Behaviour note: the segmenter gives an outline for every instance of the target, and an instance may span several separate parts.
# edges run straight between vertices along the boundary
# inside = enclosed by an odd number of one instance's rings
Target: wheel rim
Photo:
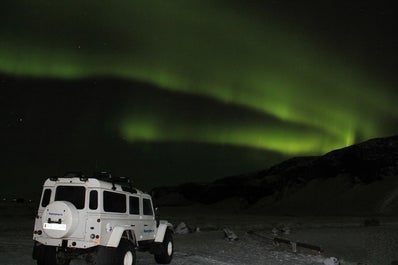
[[[168,256],[171,256],[173,251],[173,247],[172,242],[168,242],[167,249]]]
[[[125,253],[124,260],[123,264],[126,265],[132,265],[133,263],[133,255],[131,251],[129,251]]]

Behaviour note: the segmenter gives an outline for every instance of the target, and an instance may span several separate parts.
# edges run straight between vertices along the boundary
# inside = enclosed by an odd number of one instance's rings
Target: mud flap
[[[32,254],[32,258],[35,260],[37,260],[39,255],[40,255],[40,252],[43,251],[43,248],[41,244],[36,241],[34,241],[34,244]]]
[[[150,253],[155,255],[159,255],[161,254],[163,250],[162,247],[162,243],[157,243],[155,242],[150,246],[149,251]]]

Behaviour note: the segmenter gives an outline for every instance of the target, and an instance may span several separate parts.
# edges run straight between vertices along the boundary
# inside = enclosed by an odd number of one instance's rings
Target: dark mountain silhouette
[[[187,183],[178,186],[155,188],[153,192],[158,202],[164,205],[185,205],[193,203],[213,204],[228,199],[234,198],[239,200],[246,211],[268,211],[269,213],[296,214],[330,215],[351,214],[355,215],[384,214],[390,215],[398,213],[398,170],[398,135],[389,137],[373,139],[344,148],[332,151],[322,156],[296,157],[280,163],[266,170],[250,174],[228,177],[206,184]]]

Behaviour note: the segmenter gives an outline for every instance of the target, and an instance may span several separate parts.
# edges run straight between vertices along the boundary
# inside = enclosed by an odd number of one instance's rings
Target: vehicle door
[[[132,195],[130,196],[129,197],[129,220],[131,220],[131,226],[132,226],[136,236],[138,240],[143,240],[143,226],[144,228],[141,218],[141,210],[142,208],[140,204],[140,198],[137,196]]]
[[[154,213],[154,209],[150,197],[143,197],[142,200],[142,216],[143,232],[142,237],[143,235],[143,240],[152,240],[155,238],[156,234],[156,222]]]

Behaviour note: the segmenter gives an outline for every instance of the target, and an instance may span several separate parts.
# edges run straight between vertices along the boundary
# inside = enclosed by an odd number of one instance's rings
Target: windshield
[[[85,187],[79,186],[58,186],[56,190],[55,199],[55,201],[68,201],[72,203],[78,209],[83,209],[85,206]]]

